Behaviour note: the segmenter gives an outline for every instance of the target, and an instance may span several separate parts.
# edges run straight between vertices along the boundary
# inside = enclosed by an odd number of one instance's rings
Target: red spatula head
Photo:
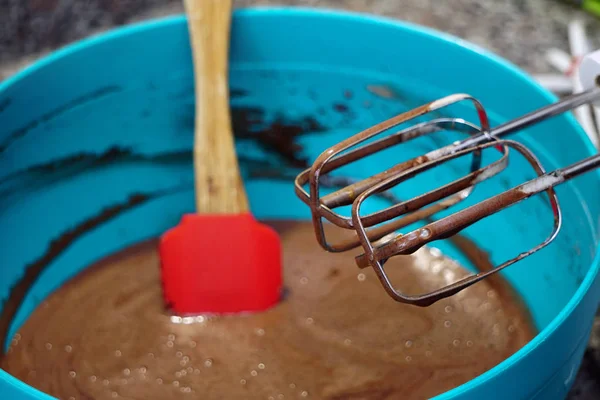
[[[205,215],[193,214],[185,215],[178,226],[166,232],[162,237],[159,245],[163,290],[166,302],[173,311],[179,314],[228,313],[265,310],[278,302],[282,290],[281,253],[281,245],[277,233],[271,228],[259,222],[249,213],[234,215]]]

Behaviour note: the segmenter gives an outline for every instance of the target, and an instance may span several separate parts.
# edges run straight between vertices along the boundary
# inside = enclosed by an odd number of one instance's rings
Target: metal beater
[[[299,174],[295,182],[296,195],[310,207],[317,241],[328,252],[342,252],[361,246],[365,252],[355,258],[358,268],[373,267],[385,290],[395,301],[421,306],[428,306],[439,300],[450,296],[544,248],[555,239],[561,227],[562,220],[559,202],[553,187],[600,166],[600,153],[565,167],[548,173],[531,150],[518,142],[503,137],[544,120],[588,103],[600,100],[600,50],[585,56],[579,68],[580,78],[585,91],[574,95],[491,129],[485,109],[477,99],[465,94],[454,94],[426,104],[391,118],[367,129],[327,149],[317,158],[312,167]],[[423,246],[433,241],[450,237],[478,221],[541,192],[546,192],[554,215],[554,226],[552,232],[542,243],[488,271],[473,274],[432,292],[413,296],[406,295],[394,288],[385,271],[384,264],[391,257],[411,254]],[[320,195],[320,180],[324,175],[360,159],[391,147],[441,130],[456,131],[470,135],[466,139],[398,164],[389,169],[324,196]],[[470,173],[448,184],[380,211],[365,215],[361,215],[361,208],[366,199],[373,195],[384,192],[417,175],[466,154],[472,156]],[[466,199],[478,183],[494,177],[507,167],[510,150],[520,153],[531,165],[538,176],[534,179],[419,228],[403,234],[397,231],[416,222],[421,221]],[[479,123],[475,124],[459,118],[439,118],[418,124],[367,144],[360,144],[399,125],[459,102],[471,102],[477,111]],[[330,243],[325,234],[323,219],[341,228],[356,231],[352,238],[338,243]],[[482,167],[482,151],[492,147],[500,151],[500,159]],[[352,205],[350,217],[342,216],[334,209]],[[304,187],[307,183],[309,187],[308,193]]]

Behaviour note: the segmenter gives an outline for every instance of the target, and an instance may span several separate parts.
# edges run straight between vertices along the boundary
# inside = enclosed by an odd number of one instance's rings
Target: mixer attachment
[[[600,89],[592,88],[497,127],[491,131],[486,111],[478,100],[466,94],[456,94],[437,100],[396,116],[363,131],[329,148],[318,157],[311,168],[300,173],[295,182],[296,195],[310,207],[317,241],[328,252],[344,252],[361,246],[364,253],[354,258],[359,268],[372,267],[387,293],[396,301],[421,306],[427,306],[452,295],[538,251],[552,242],[560,230],[562,218],[558,199],[553,187],[575,176],[600,166],[600,156],[596,155],[565,168],[547,173],[535,155],[526,147],[516,141],[499,139],[504,135],[518,131],[525,127],[600,97]],[[473,274],[437,290],[418,295],[403,294],[393,286],[383,266],[390,257],[410,255],[432,241],[448,238],[480,220],[542,192],[546,192],[553,213],[554,223],[551,233],[543,242],[490,270]],[[326,195],[320,193],[320,179],[338,169],[366,157],[426,135],[440,131],[465,133],[465,139],[397,164],[392,167]],[[470,171],[460,178],[428,192],[397,203],[385,209],[362,215],[363,203],[370,197],[389,190],[425,172],[464,156],[471,156]],[[520,154],[531,166],[537,177],[518,186],[436,220],[430,219],[433,215],[457,205],[468,197],[477,185],[499,174],[507,168],[510,150]],[[459,102],[468,102],[474,106],[479,120],[477,125],[460,118],[436,118],[390,134],[393,128]],[[331,244],[325,232],[326,223],[353,232],[347,240]],[[498,152],[498,160],[482,166],[482,154],[485,150]],[[403,233],[397,233],[412,224],[426,221],[425,226]],[[344,216],[335,210],[351,205],[351,216]],[[388,135],[369,143],[363,143],[378,135]]]
[[[427,162],[436,159],[436,154],[428,154],[398,164],[389,169],[324,196],[320,197],[320,180],[323,176],[351,163],[384,150],[439,131],[455,131],[472,136],[480,133],[481,128],[489,130],[488,118],[480,102],[468,95],[452,95],[398,115],[363,131],[335,145],[321,154],[310,168],[299,174],[295,182],[296,193],[311,209],[318,242],[326,250],[332,252],[342,252],[361,246],[358,239],[331,244],[326,237],[323,224],[324,219],[341,228],[354,229],[355,225],[352,218],[341,215],[335,209],[352,204],[359,194],[399,173],[411,171],[420,166],[426,168]],[[378,135],[385,133],[400,125],[461,101],[469,101],[474,105],[479,117],[479,126],[457,118],[438,118],[398,131],[371,143],[359,146],[363,142]],[[413,209],[425,200],[429,202],[445,198],[443,202],[438,203],[435,207],[420,215],[418,219],[424,218],[449,207],[465,199],[472,189],[467,177],[437,191],[437,199],[425,198],[406,205]],[[394,221],[369,231],[369,240],[377,240],[394,231],[411,224],[416,221],[408,215],[406,219]],[[471,178],[481,175],[481,151],[475,150],[471,166]],[[391,218],[384,211],[376,216],[367,216],[366,226],[372,226]],[[499,167],[507,162],[507,157],[503,158]],[[309,194],[303,187],[309,183]]]

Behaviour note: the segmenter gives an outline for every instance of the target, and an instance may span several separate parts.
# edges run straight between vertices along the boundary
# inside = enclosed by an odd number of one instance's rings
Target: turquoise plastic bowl
[[[53,54],[0,85],[0,294],[3,300],[30,265],[45,266],[11,323],[11,337],[31,311],[49,294],[91,262],[131,244],[155,236],[177,223],[181,214],[193,210],[193,176],[190,152],[193,139],[194,92],[190,51],[185,18],[178,17],[126,27],[73,45]],[[489,53],[453,37],[395,21],[345,13],[295,9],[255,9],[236,12],[233,22],[230,83],[237,130],[247,127],[240,119],[280,120],[294,125],[313,117],[319,123],[297,137],[305,156],[312,160],[326,146],[362,128],[428,100],[456,92],[467,92],[483,100],[494,124],[556,100],[515,67]],[[573,381],[585,349],[599,297],[597,246],[600,187],[597,173],[590,173],[558,188],[565,218],[563,231],[551,246],[507,270],[506,274],[528,305],[540,333],[520,351],[479,377],[436,398],[441,399],[563,399]],[[263,168],[292,175],[296,172],[285,160],[246,138],[237,142],[253,213],[263,218],[308,219],[308,211],[294,196],[291,181],[256,175]],[[467,233],[498,262],[515,254],[548,229],[549,209],[533,199],[468,229]],[[515,137],[532,148],[548,169],[563,166],[593,152],[592,147],[572,117],[564,115],[520,133]],[[359,170],[349,171],[358,177],[374,172],[381,164],[424,152],[434,144],[418,141],[399,150],[388,151]],[[7,399],[45,399],[49,397],[0,370],[0,395]],[[515,159],[509,176],[483,190],[501,189],[530,176],[526,167]],[[449,246],[442,249],[463,262],[462,255]],[[419,184],[404,190],[420,190]],[[457,173],[448,169],[446,177]]]

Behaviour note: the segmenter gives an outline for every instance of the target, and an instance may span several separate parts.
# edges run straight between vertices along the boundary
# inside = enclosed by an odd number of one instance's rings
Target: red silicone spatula
[[[281,268],[281,245],[277,233],[269,227],[258,222],[250,212],[236,157],[230,119],[228,95],[228,51],[231,8],[231,0],[185,0],[194,64],[196,106],[194,156],[196,201],[197,213],[183,216],[180,224],[163,235],[159,245],[164,295],[168,306],[177,314],[228,313],[265,310],[279,300],[282,285]]]

